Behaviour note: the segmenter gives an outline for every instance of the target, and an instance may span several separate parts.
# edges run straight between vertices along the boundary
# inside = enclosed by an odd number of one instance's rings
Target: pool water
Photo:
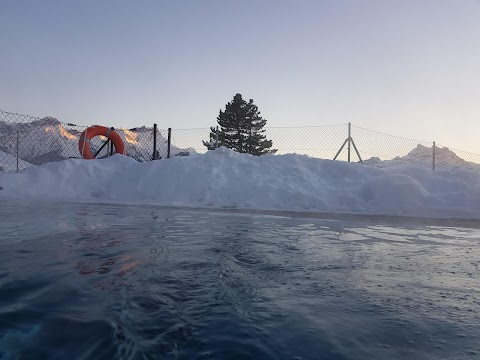
[[[378,221],[332,220],[199,210],[185,210],[143,206],[43,203],[1,203],[0,208],[0,359],[386,359],[480,359],[480,229],[470,228],[400,224],[390,225]]]

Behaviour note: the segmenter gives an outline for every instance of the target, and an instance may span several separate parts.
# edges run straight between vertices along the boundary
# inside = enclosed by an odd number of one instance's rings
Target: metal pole
[[[355,151],[361,164],[363,165],[363,161],[357,148],[353,139],[352,137],[351,141]]]
[[[170,158],[171,148],[171,128],[168,128],[168,133],[167,150],[167,158]]]
[[[19,132],[17,129],[16,146],[16,171],[18,174],[19,170]]]
[[[343,143],[341,147],[338,151],[334,158],[332,159],[335,160],[336,160],[338,156],[341,152],[348,140],[347,138]]]
[[[107,144],[108,145],[110,141],[108,138],[96,152],[95,151],[94,157],[96,158],[101,151],[102,151],[105,146],[107,146],[107,157],[108,155],[108,148]]]
[[[157,160],[157,125],[158,124],[154,123],[153,130],[153,154],[152,158],[153,160]]]
[[[109,140],[110,142],[110,156],[114,155],[113,154],[113,150],[114,144],[113,146],[113,141]],[[112,132],[114,129],[114,127],[111,127]],[[108,153],[108,150],[107,151]]]
[[[436,144],[434,140],[433,145],[433,165],[432,163],[433,167],[433,170],[435,170],[435,161],[436,157],[435,154],[436,148]]]
[[[218,149],[219,139],[219,134],[218,125],[216,128],[216,141],[215,148]]]
[[[351,160],[351,124],[349,121],[348,126],[348,162],[352,161]]]

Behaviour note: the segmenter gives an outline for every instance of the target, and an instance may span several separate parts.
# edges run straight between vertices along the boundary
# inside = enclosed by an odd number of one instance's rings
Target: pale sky
[[[0,109],[40,117],[51,115],[62,121],[85,125],[96,123],[127,127],[156,124],[163,128],[195,128],[215,125],[218,112],[239,91],[246,99],[253,98],[270,127],[352,123],[356,125],[391,134],[440,143],[480,154],[480,2],[476,0],[217,0],[133,0],[127,1],[81,0],[0,0]]]

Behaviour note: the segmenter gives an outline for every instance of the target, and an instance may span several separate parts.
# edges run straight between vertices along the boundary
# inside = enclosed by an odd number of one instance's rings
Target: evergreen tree
[[[248,153],[254,155],[274,154],[277,150],[271,149],[272,145],[272,141],[266,139],[264,127],[267,121],[261,117],[258,108],[251,99],[247,102],[243,100],[241,94],[237,93],[234,97],[232,101],[227,103],[224,111],[220,110],[217,120],[219,127],[218,142],[218,146],[224,146],[241,153]],[[217,136],[216,127],[211,127],[210,141],[203,141],[204,146],[211,150],[215,149]]]

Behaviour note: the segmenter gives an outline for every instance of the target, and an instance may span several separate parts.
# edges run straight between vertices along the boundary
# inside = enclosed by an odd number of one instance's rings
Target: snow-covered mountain
[[[51,116],[28,123],[11,123],[0,121],[0,163],[4,171],[13,171],[10,166],[4,165],[12,162],[11,156],[13,156],[16,170],[17,139],[19,159],[29,164],[39,165],[71,158],[79,158],[78,144],[79,136],[85,127],[67,126]],[[150,161],[153,154],[153,128],[141,127],[133,130],[121,129],[116,130],[124,142],[127,154],[139,161]],[[166,157],[167,149],[167,141],[161,132],[157,132],[157,148],[160,157]],[[105,140],[97,136],[91,143],[92,152],[98,150]],[[192,149],[181,149],[171,144],[171,156],[184,152],[196,152]],[[106,146],[98,156],[107,156]]]
[[[382,160],[377,157],[373,157],[364,161],[364,164],[384,168],[394,166],[409,166],[413,165],[428,168],[432,168],[433,164],[433,148],[418,144],[417,147],[410,151],[407,155],[400,157],[398,156],[390,160]],[[467,161],[461,158],[451,150],[446,147],[435,147],[435,169],[452,170],[467,170],[480,171],[480,165],[476,163]]]

